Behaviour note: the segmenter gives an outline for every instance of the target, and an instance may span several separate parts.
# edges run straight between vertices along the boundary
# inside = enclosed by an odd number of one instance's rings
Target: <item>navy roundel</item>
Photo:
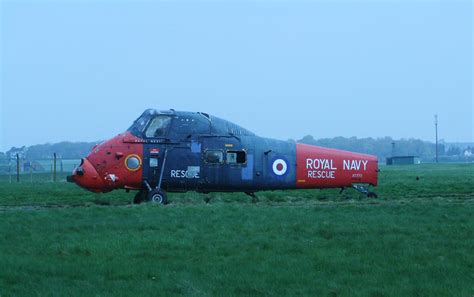
[[[270,170],[274,175],[278,177],[282,177],[286,175],[289,171],[290,170],[288,161],[285,158],[281,157],[275,157],[270,163]]]

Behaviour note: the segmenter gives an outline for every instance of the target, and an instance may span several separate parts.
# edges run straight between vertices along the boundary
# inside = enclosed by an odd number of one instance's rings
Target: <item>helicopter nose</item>
[[[75,183],[81,187],[93,192],[102,192],[105,187],[106,187],[104,182],[95,168],[92,164],[87,158],[83,158],[80,165],[73,172],[72,176],[67,176],[67,181]]]

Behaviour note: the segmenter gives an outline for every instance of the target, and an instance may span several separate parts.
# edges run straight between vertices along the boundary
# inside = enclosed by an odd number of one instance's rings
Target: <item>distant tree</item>
[[[7,157],[5,153],[1,152],[0,153],[0,165],[8,164],[7,163]]]
[[[299,142],[307,144],[315,144],[316,142],[316,141],[313,136],[309,135],[307,135],[303,137]]]
[[[368,154],[375,155],[381,160],[383,160],[387,157],[392,156],[392,143],[395,143],[395,155],[412,155],[427,158],[433,158],[435,154],[435,145],[429,142],[416,139],[405,139],[395,140],[390,137],[376,138],[361,138],[353,137],[349,138],[341,137],[318,139],[316,141],[312,135],[307,135],[297,142],[313,145],[316,145]],[[440,155],[444,154],[444,144],[439,144]]]
[[[446,151],[446,155],[449,156],[457,156],[462,154],[461,149],[458,147],[452,146]]]
[[[28,149],[27,148],[26,146],[23,146],[19,148],[14,147],[10,149],[10,150],[6,152],[7,159],[11,159],[16,158],[17,154],[20,158],[24,158]]]
[[[51,159],[55,152],[59,158],[72,159],[81,158],[85,156],[90,152],[92,148],[97,142],[60,142],[62,143],[51,144],[47,144],[35,145],[28,147],[17,148],[13,148],[7,152],[7,158],[14,158],[17,153],[23,158],[32,160],[39,159]]]

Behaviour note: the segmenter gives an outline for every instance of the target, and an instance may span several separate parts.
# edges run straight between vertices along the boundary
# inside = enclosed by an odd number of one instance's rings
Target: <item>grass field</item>
[[[134,193],[119,191],[104,195],[88,193],[72,184],[44,182],[11,184],[0,177],[0,296],[306,296],[474,296],[474,165],[421,165],[401,167],[382,167],[378,189],[379,199],[367,199],[350,189],[339,195],[338,190],[279,191],[258,193],[259,201],[255,203],[243,194],[171,194],[169,205],[130,205]]]

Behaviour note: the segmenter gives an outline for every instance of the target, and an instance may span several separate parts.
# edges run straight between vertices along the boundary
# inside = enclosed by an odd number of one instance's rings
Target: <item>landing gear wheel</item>
[[[140,190],[140,191],[136,193],[135,198],[134,196],[133,204],[139,204],[146,200],[147,199],[147,195],[146,191]]]
[[[370,198],[378,198],[377,194],[373,192],[368,192],[367,197]]]
[[[164,205],[168,203],[166,193],[160,189],[154,189],[148,193],[147,196],[147,200],[152,203],[164,204],[162,205]]]
[[[353,184],[352,187],[359,192],[365,195],[369,198],[378,198],[377,194],[368,190],[368,186],[361,184]]]

